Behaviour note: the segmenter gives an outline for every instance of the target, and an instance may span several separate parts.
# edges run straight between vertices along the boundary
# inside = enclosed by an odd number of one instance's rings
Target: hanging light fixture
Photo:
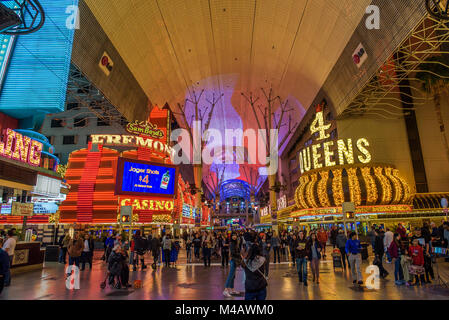
[[[447,20],[449,20],[449,0],[425,0],[425,5],[427,10],[429,14],[438,19]]]
[[[19,26],[22,22],[22,21],[18,15],[11,9],[5,6],[4,4],[0,3],[0,32],[2,32],[14,27]]]
[[[0,33],[8,35],[21,35],[33,33],[41,29],[45,22],[45,13],[43,8],[39,1],[40,0],[14,0],[15,4],[12,8],[9,8],[0,2]]]

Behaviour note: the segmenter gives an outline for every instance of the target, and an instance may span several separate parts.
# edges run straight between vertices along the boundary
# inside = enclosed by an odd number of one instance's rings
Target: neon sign
[[[149,136],[155,139],[160,139],[164,137],[164,132],[160,129],[158,129],[157,125],[153,124],[149,122],[148,121],[144,122],[143,121],[139,122],[137,120],[133,123],[128,123],[126,127],[127,132],[138,135],[140,134],[144,135]]]
[[[323,143],[315,144],[301,150],[299,154],[299,159],[301,174],[308,171],[325,167],[329,167],[348,164],[354,164],[356,160],[363,164],[367,164],[371,162],[372,157],[368,149],[367,149],[370,145],[366,138],[360,138],[356,140],[355,145],[356,148],[360,154],[356,156],[354,154],[354,145],[353,141],[350,137],[349,139],[340,139],[336,141],[328,141]],[[324,119],[324,115],[321,106],[318,106],[315,118],[310,127],[310,131],[312,135],[318,133],[317,141],[328,139],[331,136],[325,132],[331,127],[331,124],[325,124]],[[331,150],[334,146],[338,147],[336,152]]]
[[[176,191],[178,172],[176,166],[166,165],[161,165],[149,162],[131,159],[119,158],[117,170],[116,194],[141,196],[144,195],[148,195],[166,197],[172,197],[175,195]]]
[[[11,129],[5,129],[3,135],[3,141],[0,141],[0,156],[22,162],[27,163],[33,166],[39,166],[41,161],[41,153],[43,149],[43,145],[40,141],[35,140],[16,132]]]
[[[168,155],[172,158],[175,152],[173,148],[164,143],[160,141],[154,140],[150,138],[142,137],[131,135],[92,135],[92,144],[99,144],[113,146],[123,146],[147,148],[154,151]]]
[[[142,199],[138,199],[124,198],[126,199],[121,199],[120,205],[123,206],[130,206],[130,205],[136,210],[142,210],[163,211],[172,211],[174,208],[174,201],[172,200],[160,200]]]

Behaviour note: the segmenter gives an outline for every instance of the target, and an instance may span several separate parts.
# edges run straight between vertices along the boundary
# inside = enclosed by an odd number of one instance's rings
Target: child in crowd
[[[425,273],[424,264],[424,259],[423,250],[419,243],[418,239],[414,239],[412,243],[412,246],[409,247],[409,253],[411,257],[412,261],[412,265],[410,267],[409,272],[415,276],[415,281],[414,285],[419,285],[419,281],[421,281],[421,285],[425,284],[424,271]]]

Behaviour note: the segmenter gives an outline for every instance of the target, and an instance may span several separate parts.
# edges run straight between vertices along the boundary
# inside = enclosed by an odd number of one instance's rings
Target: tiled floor
[[[82,271],[79,290],[66,290],[64,274],[65,267],[57,263],[47,263],[42,271],[36,271],[14,276],[12,286],[5,289],[0,296],[0,300],[17,299],[67,300],[72,299],[123,299],[150,300],[167,299],[203,300],[211,299],[216,300],[224,299],[222,293],[227,274],[227,269],[223,269],[220,264],[214,263],[207,269],[199,263],[188,265],[184,264],[185,259],[181,256],[179,265],[175,268],[159,268],[155,271],[148,267],[147,271],[138,271],[130,273],[131,282],[136,279],[143,279],[143,289],[114,290],[108,287],[104,290],[100,289],[100,284],[103,280],[106,272],[105,264],[101,260],[95,259],[93,270]],[[390,263],[385,265],[390,274],[386,280],[381,280],[380,290],[355,289],[352,284],[349,272],[334,271],[330,258],[321,262],[321,281],[319,285],[310,283],[307,288],[299,284],[295,269],[287,262],[280,264],[271,264],[268,291],[268,299],[277,300],[291,299],[296,300],[319,299],[326,300],[340,299],[349,300],[377,299],[388,300],[424,299],[431,300],[444,300],[449,299],[449,290],[434,289],[433,284],[426,287],[398,287],[394,285],[393,267]],[[440,261],[440,273],[444,278],[449,280],[449,263]],[[235,284],[237,290],[243,291],[242,269],[238,269]],[[366,260],[363,265],[362,271],[369,265]],[[233,297],[237,300],[243,297]]]

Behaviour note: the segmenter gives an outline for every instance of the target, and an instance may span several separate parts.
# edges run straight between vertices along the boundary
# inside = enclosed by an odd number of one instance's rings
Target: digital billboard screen
[[[174,166],[154,163],[138,160],[122,158],[119,158],[117,170],[116,193],[118,195],[136,195],[140,196],[149,195],[173,197],[176,193],[178,169]]]

